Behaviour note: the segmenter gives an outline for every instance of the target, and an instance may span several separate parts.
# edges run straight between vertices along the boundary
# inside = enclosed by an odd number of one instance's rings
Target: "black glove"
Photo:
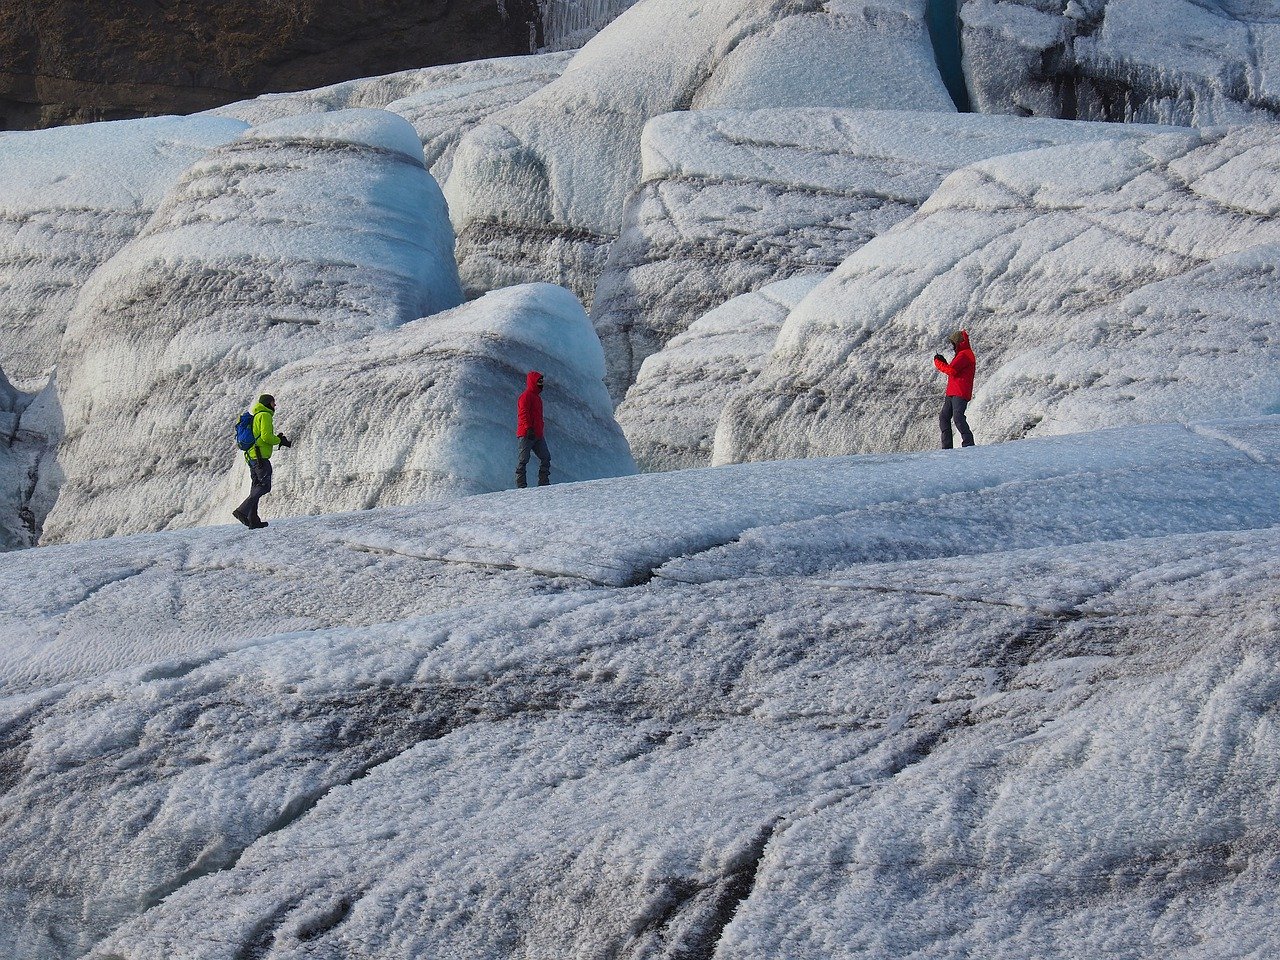
[[[279,434],[280,446],[287,448],[292,446],[291,442],[287,436],[283,434]]]
[[[940,354],[935,352],[934,359],[937,362],[946,363],[945,358]]]

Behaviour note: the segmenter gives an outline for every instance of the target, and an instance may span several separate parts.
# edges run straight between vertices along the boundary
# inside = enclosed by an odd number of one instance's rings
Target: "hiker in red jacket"
[[[963,447],[974,446],[974,439],[964,413],[972,396],[976,360],[970,345],[967,330],[958,330],[948,338],[955,350],[955,355],[949,364],[941,354],[935,354],[934,361],[936,368],[948,377],[945,400],[939,416],[942,449],[951,449],[953,445],[952,420],[960,433]]]
[[[526,469],[532,453],[539,458],[539,486],[549,484],[551,462],[549,450],[545,439],[541,394],[544,383],[543,375],[535,370],[527,373],[527,386],[517,401],[517,435],[519,439],[519,457],[516,472],[516,484],[519,489],[527,487]]]

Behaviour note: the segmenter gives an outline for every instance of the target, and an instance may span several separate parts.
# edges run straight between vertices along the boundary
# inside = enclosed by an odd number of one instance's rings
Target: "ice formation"
[[[807,13],[782,0],[715,0],[690,6],[685,0],[645,0],[626,11],[580,51],[562,77],[468,133],[459,145],[446,191],[459,238],[459,264],[465,288],[476,292],[535,279],[565,284],[588,303],[610,245],[620,232],[625,198],[640,179],[640,136],[648,118],[673,110],[722,107],[838,106],[954,110],[934,63],[923,19],[924,0],[832,0]]]
[[[798,305],[787,320],[761,377],[728,406],[716,450],[730,461],[930,447],[938,443],[936,418],[945,383],[930,361],[949,330],[968,328],[978,356],[978,381],[969,415],[979,443],[1120,425],[1276,411],[1280,402],[1280,329],[1277,325],[1280,250],[1280,126],[1257,126],[1052,148],[984,161],[953,174],[913,217],[864,246]]]
[[[753,381],[760,371],[790,310],[817,285],[825,274],[796,276],[767,285],[755,292],[738,296],[701,317],[658,352],[645,359],[635,383],[615,412],[638,464],[646,471],[686,469],[711,465],[717,423],[727,402]]]
[[[1201,126],[1280,119],[1280,11],[1272,0],[1074,0],[1046,3],[1039,0],[963,0],[961,8],[963,64],[969,87],[978,110],[1127,122],[1152,122]]]
[[[837,958],[861,956],[1156,957],[1210,950],[1217,956],[1262,957],[1280,946],[1275,913],[1277,740],[1280,417],[1130,428],[954,452],[740,465],[285,522],[257,535],[235,528],[192,530],[21,552],[0,560],[0,910],[0,951],[15,957],[208,958],[230,956],[701,956]]]
[[[8,135],[0,139],[0,365],[14,382],[30,390],[42,385],[55,361],[65,325],[79,291],[91,273],[139,232],[180,173],[209,150],[240,136],[246,125],[230,118],[162,118],[92,124]]]
[[[187,169],[141,234],[89,279],[69,320],[57,381],[66,431],[56,465],[67,476],[43,531],[44,542],[184,525],[206,512],[209,499],[227,471],[231,424],[284,364],[459,304],[461,295],[452,254],[453,236],[440,190],[424,168],[420,143],[408,122],[384,111],[356,110],[284,118],[254,129]]]
[[[636,377],[642,361],[704,313],[734,296],[797,273],[830,271],[870,239],[912,214],[953,170],[985,158],[1045,146],[1144,135],[1159,128],[933,112],[788,109],[751,111],[702,111],[667,114],[649,122],[642,143],[642,186],[627,200],[621,237],[612,247],[596,291],[592,314],[605,347],[610,393],[619,400]]]
[[[516,104],[562,74],[573,53],[552,53],[519,57],[500,58],[410,70],[384,76],[353,80],[313,90],[264,96],[219,108],[210,113],[237,118],[257,126],[286,116],[355,108],[381,108],[408,118],[418,132],[429,170],[442,184],[449,173],[453,152],[462,135],[492,114]]]
[[[322,349],[266,377],[262,387],[276,397],[278,427],[298,442],[274,460],[276,488],[262,509],[270,517],[333,512],[492,492],[513,487],[516,457],[515,404],[530,369],[542,372],[547,382],[543,396],[554,482],[578,481],[631,474],[635,467],[603,384],[603,354],[581,304],[564,289],[540,284],[500,290],[465,305],[351,342]],[[248,472],[229,448],[223,486],[198,523],[222,524],[248,491]]]

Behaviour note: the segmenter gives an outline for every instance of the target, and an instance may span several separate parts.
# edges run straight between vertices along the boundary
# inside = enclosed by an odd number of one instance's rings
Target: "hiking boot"
[[[242,512],[241,508],[237,508],[232,511],[232,516],[238,521],[247,527],[253,528],[253,524],[250,517],[246,514]]]
[[[269,526],[268,522],[259,518],[253,518],[250,524],[251,529],[261,529]]]

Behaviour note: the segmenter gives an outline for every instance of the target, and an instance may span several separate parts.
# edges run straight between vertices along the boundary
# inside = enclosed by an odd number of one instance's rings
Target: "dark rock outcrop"
[[[70,0],[11,0],[0,6],[0,129],[27,129],[67,123],[200,111],[264,92],[304,89],[353,78],[424,66],[530,52],[540,29],[536,0],[270,0],[213,0],[195,5],[162,0],[129,0],[91,4]]]

